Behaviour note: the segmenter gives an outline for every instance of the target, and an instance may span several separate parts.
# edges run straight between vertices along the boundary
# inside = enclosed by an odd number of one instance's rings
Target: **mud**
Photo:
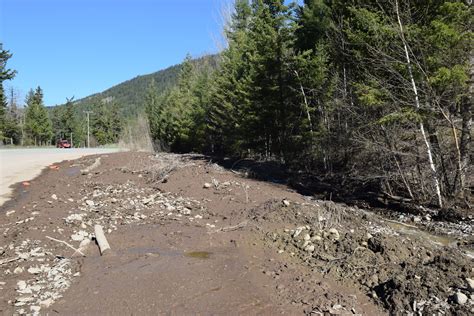
[[[415,223],[357,208],[302,196],[283,185],[250,179],[212,163],[203,156],[133,153],[102,155],[100,166],[86,176],[77,171],[94,163],[94,156],[60,164],[58,170],[47,169],[27,187],[17,186],[14,198],[0,209],[0,229],[2,241],[0,251],[0,312],[7,314],[73,314],[77,315],[168,314],[310,314],[317,315],[450,314],[467,315],[473,312],[473,300],[464,280],[474,275],[472,260],[468,255],[473,248],[472,228],[466,228],[466,223],[425,221]],[[111,255],[101,256],[94,242],[93,227],[96,223],[102,225],[112,249]],[[67,242],[75,249],[84,243],[85,257],[46,236]],[[452,299],[457,291],[468,295],[468,302],[461,306]],[[437,224],[444,229],[436,230],[426,228]]]

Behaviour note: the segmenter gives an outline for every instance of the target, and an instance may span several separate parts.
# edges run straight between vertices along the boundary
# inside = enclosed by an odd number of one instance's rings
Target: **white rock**
[[[467,287],[470,292],[474,292],[474,280],[470,278],[466,278]]]
[[[213,186],[211,184],[206,182],[207,183],[204,183],[203,187],[206,188],[210,188]]]
[[[313,245],[308,245],[305,249],[305,251],[309,252],[313,252],[315,250],[315,246]]]
[[[468,298],[466,295],[460,292],[457,292],[454,296],[454,300],[457,304],[462,305],[463,305],[467,302]]]
[[[71,239],[74,241],[82,241],[84,238],[84,236],[80,234],[73,234],[72,236],[71,234]]]
[[[287,200],[285,199],[281,202],[283,202],[284,206],[288,206],[286,207],[290,206],[290,202]]]
[[[293,235],[293,238],[297,238],[303,230],[305,228],[303,227],[300,227],[296,228],[296,229]]]
[[[51,306],[54,302],[54,300],[50,298],[49,298],[45,300],[44,300],[39,303],[42,308],[47,308]]]
[[[13,210],[8,211],[6,212],[6,216],[10,216],[10,215],[15,213],[17,211]]]
[[[412,221],[416,223],[421,222],[421,217],[418,216],[414,216],[412,219]]]
[[[85,203],[89,206],[93,206],[96,204],[91,200],[86,200]]]
[[[13,271],[14,274],[19,274],[23,272],[24,270],[24,268],[22,267],[16,267]]]
[[[21,280],[17,282],[17,286],[18,290],[22,290],[26,289],[27,285],[27,283],[25,281]]]
[[[311,240],[314,241],[318,241],[322,240],[322,237],[318,235],[316,235],[312,237]]]
[[[303,239],[307,241],[311,239],[311,236],[308,234],[304,234]]]
[[[50,197],[54,200],[57,200],[58,198],[56,194],[54,194]]]
[[[32,274],[38,274],[42,272],[42,269],[37,267],[30,267],[27,271]]]
[[[340,236],[338,230],[334,228],[332,228],[328,231],[330,239],[335,240],[339,240]]]
[[[372,237],[374,236],[369,233],[367,233],[366,238],[369,239],[374,238]]]
[[[42,309],[41,308],[40,306],[30,306],[30,310],[34,313],[40,313],[38,312]]]

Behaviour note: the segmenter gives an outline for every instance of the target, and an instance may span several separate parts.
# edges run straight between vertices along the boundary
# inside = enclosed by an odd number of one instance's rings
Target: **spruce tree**
[[[50,143],[53,135],[52,124],[47,111],[44,105],[43,100],[43,92],[41,88],[37,87],[35,91],[30,91],[26,100],[27,105],[25,121],[25,127],[27,132],[35,145],[44,145]]]
[[[10,69],[6,68],[7,61],[12,57],[12,54],[7,51],[3,49],[3,45],[4,44],[0,43],[0,141],[4,142],[3,141],[5,134],[7,116],[7,109],[8,103],[3,84],[4,81],[13,79],[16,73],[16,72]]]

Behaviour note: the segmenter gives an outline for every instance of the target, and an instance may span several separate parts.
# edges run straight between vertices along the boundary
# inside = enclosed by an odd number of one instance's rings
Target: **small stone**
[[[466,295],[461,292],[457,292],[454,296],[453,298],[455,303],[460,304],[458,305],[463,305],[467,302],[468,298]]]
[[[470,292],[474,292],[474,280],[470,278],[466,278],[467,288]]]
[[[297,229],[296,227],[295,233],[294,231],[293,238],[297,239],[296,238],[300,235],[300,233],[303,231],[304,227],[298,227]]]
[[[284,205],[285,206],[287,207],[290,206],[290,202],[288,200],[284,199],[282,202]]]
[[[27,271],[32,274],[38,274],[42,272],[42,269],[37,267],[30,267]]]
[[[30,310],[34,313],[40,313],[38,312],[42,309],[41,308],[40,306],[30,306]]]
[[[328,231],[330,239],[335,240],[339,240],[340,236],[338,230],[334,228],[332,228]]]
[[[203,187],[207,189],[212,187],[212,185],[211,184],[206,182],[207,183],[204,183]]]
[[[23,272],[24,270],[24,268],[22,267],[16,267],[13,271],[14,274],[19,274]]]
[[[304,240],[307,241],[311,239],[311,236],[309,234],[305,234],[303,237]]]
[[[50,197],[54,200],[57,200],[58,198],[56,194],[54,194]]]
[[[80,234],[73,234],[72,236],[71,234],[71,239],[74,241],[82,241],[84,238],[84,236]]]
[[[412,219],[412,220],[414,223],[418,223],[421,222],[421,217],[417,216],[414,216]]]
[[[25,281],[21,280],[17,282],[17,286],[18,290],[22,290],[26,289],[27,285],[27,283]]]
[[[91,200],[86,200],[85,202],[87,205],[93,207],[91,206],[95,206],[95,203]]]
[[[47,308],[51,306],[54,302],[54,300],[50,298],[49,298],[45,300],[44,300],[39,303],[42,308]]]
[[[374,236],[369,233],[367,233],[366,236],[367,240],[368,239],[374,238],[372,237]]]
[[[279,251],[278,249],[278,254],[284,253],[284,250],[280,249]]]
[[[313,245],[308,245],[305,249],[305,251],[310,252],[314,252],[315,248],[315,246]]]
[[[15,213],[17,211],[13,210],[8,211],[6,212],[6,216],[10,216],[10,215]]]

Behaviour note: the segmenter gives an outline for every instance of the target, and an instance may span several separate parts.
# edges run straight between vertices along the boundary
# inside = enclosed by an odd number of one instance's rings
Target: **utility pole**
[[[90,148],[90,121],[89,116],[94,112],[90,111],[85,111],[83,112],[87,114],[87,147]]]

